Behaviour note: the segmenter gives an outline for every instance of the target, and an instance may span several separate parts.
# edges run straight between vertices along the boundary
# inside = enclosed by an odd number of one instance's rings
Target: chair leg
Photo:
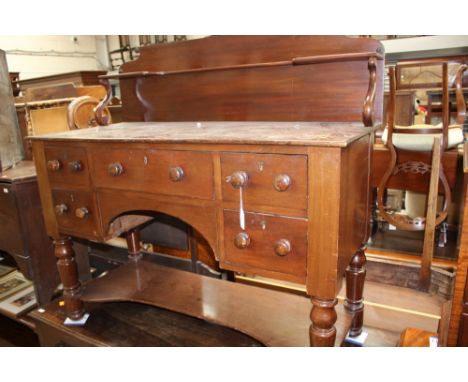
[[[366,261],[365,250],[365,246],[363,246],[357,250],[346,270],[346,293],[345,308],[352,313],[354,316],[350,330],[349,335],[353,337],[358,336],[362,331],[364,311],[363,296],[364,283],[366,272],[365,265]]]
[[[434,142],[431,172],[429,191],[427,202],[427,206],[425,230],[420,276],[420,289],[426,291],[429,289],[431,278],[431,269],[435,240],[436,217],[437,211],[437,202],[441,154],[441,142],[440,138],[435,138]]]
[[[439,227],[438,247],[442,248],[446,246],[447,242],[447,236],[448,224],[447,222],[443,222]]]

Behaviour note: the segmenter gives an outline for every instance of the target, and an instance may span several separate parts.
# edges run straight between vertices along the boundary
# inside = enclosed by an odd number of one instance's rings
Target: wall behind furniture
[[[386,54],[404,52],[411,52],[431,50],[446,49],[468,47],[468,35],[461,36],[453,35],[437,35],[435,36],[427,36],[407,38],[387,40],[381,41],[385,48]]]
[[[10,72],[20,72],[20,79],[24,79],[82,70],[107,70],[106,55],[99,54],[105,49],[102,45],[103,36],[85,35],[67,36],[39,35],[25,36],[0,36],[0,48],[6,52],[8,65]]]

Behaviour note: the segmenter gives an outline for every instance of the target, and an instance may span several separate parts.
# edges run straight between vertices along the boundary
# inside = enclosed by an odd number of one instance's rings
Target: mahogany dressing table
[[[226,36],[142,48],[140,59],[122,66],[120,75],[102,77],[104,85],[112,77],[120,78],[122,98],[122,123],[31,138],[48,234],[53,237],[68,317],[76,320],[84,315],[83,302],[132,301],[155,305],[239,330],[267,345],[330,346],[340,343],[350,326],[352,336],[361,333],[363,315],[364,251],[369,229],[371,153],[374,133],[381,121],[383,96],[383,48],[376,40],[318,36],[246,37]],[[308,299],[279,292],[207,278],[148,263],[140,259],[138,226],[150,219],[146,213],[155,211],[174,216],[189,224],[206,239],[223,269],[253,274],[305,284],[312,303]],[[78,280],[71,236],[101,242],[124,233],[128,239],[129,263],[82,286]],[[346,272],[347,296],[345,307],[336,307],[338,292]],[[105,99],[98,109],[98,119],[105,124],[99,113],[106,105]]]

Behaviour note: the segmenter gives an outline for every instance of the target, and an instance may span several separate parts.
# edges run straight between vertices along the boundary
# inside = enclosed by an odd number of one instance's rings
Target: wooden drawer
[[[239,212],[224,210],[224,229],[225,261],[254,268],[252,272],[262,274],[255,270],[261,269],[300,276],[305,276],[306,272],[307,237],[307,221],[303,219],[270,216],[261,214],[247,213],[245,217],[246,228],[243,232],[239,225]],[[289,253],[284,252],[279,254],[275,253],[275,246],[282,240],[288,240],[290,247]],[[250,242],[243,248],[239,248],[236,244],[236,236],[243,233],[248,235]],[[276,250],[285,249],[283,245]]]
[[[68,185],[87,187],[90,183],[86,150],[81,148],[47,146],[45,149],[45,156],[49,180],[52,185]]]
[[[213,199],[213,164],[211,152],[199,152],[163,150],[145,150],[112,149],[108,150],[96,150],[92,152],[95,185],[98,187],[130,190],[153,193],[208,199]],[[109,172],[114,171],[113,175]]]
[[[248,153],[222,153],[221,158],[223,200],[228,201],[239,202],[239,190],[226,180],[233,174],[240,171],[247,173],[248,178],[247,185],[243,190],[244,208],[252,210],[259,206],[272,206],[303,211],[307,211],[307,157],[303,155],[252,154]],[[281,190],[281,185],[276,184],[275,189],[275,182],[282,179],[289,179],[290,185]]]
[[[84,191],[52,190],[53,203],[58,224],[60,230],[70,234],[76,233],[77,236],[98,237],[100,233],[97,204],[93,193]]]

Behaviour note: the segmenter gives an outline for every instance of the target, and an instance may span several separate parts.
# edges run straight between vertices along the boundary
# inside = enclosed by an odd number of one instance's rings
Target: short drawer
[[[235,183],[240,172],[246,176],[246,182],[243,189],[244,208],[251,210],[258,206],[271,206],[306,211],[307,207],[307,157],[303,155],[252,154],[248,153],[222,153],[221,158],[223,201],[239,202],[239,185]]]
[[[251,267],[253,272],[261,274],[260,269],[299,276],[305,276],[306,272],[307,237],[307,221],[303,219],[270,216],[261,214],[247,213],[245,217],[245,230],[241,229],[239,223],[239,212],[224,210],[224,229],[225,261],[247,267]]]
[[[82,148],[62,147],[56,147],[50,146],[45,148],[45,153],[46,163],[49,180],[52,185],[70,185],[87,187],[90,183],[86,150]]]
[[[213,162],[211,153],[186,151],[158,150],[108,149],[110,150],[97,150],[92,153],[95,186],[105,188],[111,188],[188,197],[206,199],[213,199]]]
[[[52,195],[54,208],[57,221],[60,230],[64,231],[71,234],[75,233],[79,236],[86,235],[89,237],[96,237],[100,236],[98,212],[97,206],[93,192],[62,190],[52,190]]]

